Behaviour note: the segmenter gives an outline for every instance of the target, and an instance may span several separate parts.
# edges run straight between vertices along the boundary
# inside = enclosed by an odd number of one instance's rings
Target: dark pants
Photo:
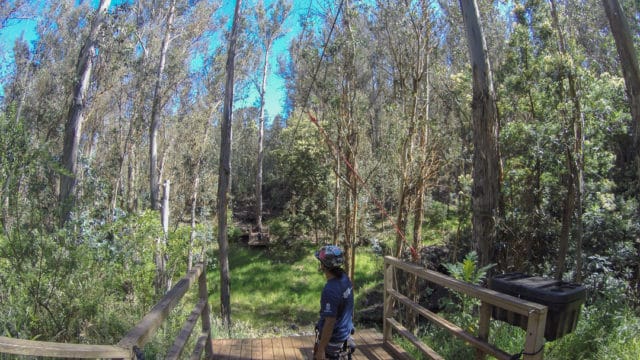
[[[339,343],[329,343],[326,349],[325,354],[325,358],[332,360],[348,360],[352,359],[352,354],[355,350],[356,346],[355,343],[350,336],[348,339],[343,342]]]

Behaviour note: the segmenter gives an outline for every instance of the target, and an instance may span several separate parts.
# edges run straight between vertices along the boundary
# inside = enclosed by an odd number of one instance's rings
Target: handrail
[[[130,351],[117,346],[103,345],[69,344],[52,342],[24,340],[5,337],[0,336],[0,354],[26,355],[30,356],[49,357],[74,358],[82,358],[86,359],[93,358],[115,358],[130,359]]]
[[[386,256],[384,260],[385,267],[384,282],[384,311],[383,334],[384,342],[395,347],[391,340],[391,331],[394,329],[413,344],[423,353],[431,359],[443,359],[439,354],[417,338],[400,323],[392,317],[393,303],[392,299],[405,305],[417,313],[441,327],[455,336],[465,341],[476,348],[478,352],[478,358],[483,358],[486,353],[500,359],[509,360],[512,356],[489,343],[489,324],[493,307],[501,308],[528,317],[528,322],[523,356],[523,360],[541,360],[543,356],[544,333],[547,311],[546,306],[524,300],[505,294],[464,282],[414,264],[404,262],[394,257]],[[395,276],[395,269],[399,269],[431,282],[481,300],[479,327],[477,336],[470,333],[423,307],[400,293],[394,283]]]
[[[202,330],[191,358],[196,359],[201,358],[203,350],[206,359],[213,359],[213,353],[211,334],[210,311],[209,307],[205,263],[199,263],[180,280],[120,341],[117,345],[100,345],[70,344],[16,339],[4,337],[0,337],[0,353],[44,357],[77,358],[88,359],[92,358],[135,359],[137,351],[147,343],[186,293],[197,280],[199,288],[198,301],[166,357],[168,359],[177,359],[180,355],[198,320],[200,317]]]

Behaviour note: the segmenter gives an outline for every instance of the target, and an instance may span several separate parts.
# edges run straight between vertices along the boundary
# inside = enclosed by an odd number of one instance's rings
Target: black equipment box
[[[547,341],[552,341],[574,331],[578,322],[581,306],[586,300],[586,289],[579,284],[556,280],[548,278],[529,276],[522,273],[507,273],[509,274],[497,275],[489,280],[489,288],[493,290],[543,305],[547,306],[548,310],[544,336]],[[512,325],[519,326],[526,331],[528,318],[522,315],[493,306],[492,317],[497,320],[504,321]]]

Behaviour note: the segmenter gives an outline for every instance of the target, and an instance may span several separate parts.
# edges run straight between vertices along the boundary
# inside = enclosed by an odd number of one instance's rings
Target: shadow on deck
[[[254,339],[223,339],[213,340],[214,360],[245,360],[249,359],[276,360],[304,360],[313,358],[314,336],[299,336],[293,337]],[[353,360],[373,359],[377,360],[412,359],[405,351],[397,347],[384,344],[382,334],[373,329],[357,330],[353,337],[357,345],[356,351],[353,355]]]

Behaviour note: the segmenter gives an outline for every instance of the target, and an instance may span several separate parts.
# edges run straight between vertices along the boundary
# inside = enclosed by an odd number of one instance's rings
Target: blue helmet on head
[[[338,246],[332,245],[327,245],[322,247],[317,251],[315,253],[315,257],[320,261],[322,265],[329,269],[337,268],[341,267],[344,263],[344,254],[342,250]]]

